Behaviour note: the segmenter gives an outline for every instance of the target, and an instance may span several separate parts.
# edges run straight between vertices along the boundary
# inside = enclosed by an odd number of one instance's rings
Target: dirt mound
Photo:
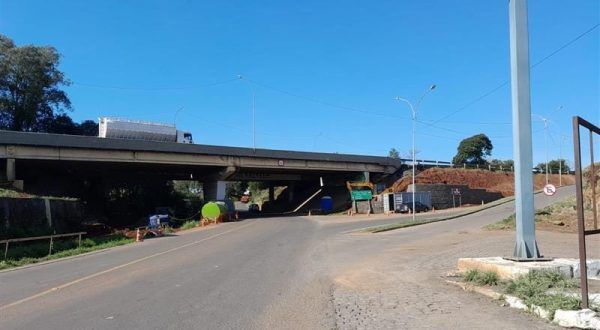
[[[486,170],[459,169],[437,168],[431,168],[417,174],[416,179],[416,183],[427,184],[441,184],[466,185],[475,189],[485,189],[492,192],[500,192],[504,197],[514,195],[514,177],[513,173],[501,172],[494,172]],[[394,183],[392,187],[393,192],[406,191],[407,187],[412,183],[412,177],[404,177]],[[537,173],[534,177],[534,189],[539,190],[545,185],[545,175]],[[562,175],[562,181],[563,185],[569,185],[574,184],[574,176],[570,175]],[[558,185],[559,181],[559,175],[554,174],[549,176],[549,182]]]

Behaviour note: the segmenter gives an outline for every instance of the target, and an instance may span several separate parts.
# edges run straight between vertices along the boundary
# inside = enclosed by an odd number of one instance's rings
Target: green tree
[[[79,135],[80,133],[79,125],[72,120],[68,115],[64,114],[60,114],[52,119],[46,126],[46,131],[50,133],[65,134],[75,135]]]
[[[514,165],[514,161],[512,160],[508,160],[492,159],[489,163],[493,168],[497,170],[501,168],[506,171],[511,170],[511,167],[512,169]]]
[[[571,170],[567,163],[565,159],[557,159],[555,160],[550,160],[548,163],[548,169],[549,173],[553,173],[557,174],[561,169],[563,173],[567,173]],[[546,163],[540,163],[535,167],[540,173],[545,173],[546,169]]]
[[[79,124],[78,134],[80,135],[91,136],[98,136],[98,124],[92,120],[85,120]]]
[[[478,134],[465,139],[461,141],[457,149],[457,153],[453,159],[453,164],[478,164],[482,165],[487,163],[485,157],[490,156],[493,148],[491,140],[484,134]]]
[[[233,198],[238,199],[241,197],[248,187],[248,182],[240,181],[236,181],[234,182],[228,182],[226,185],[226,196],[229,198]]]
[[[70,83],[58,68],[60,56],[55,48],[47,46],[41,47],[29,45],[17,47],[12,40],[4,35],[0,35],[0,128],[19,131],[46,131],[57,114],[61,114],[71,109],[71,103],[65,92],[61,90],[61,86],[68,86]]]
[[[398,159],[400,158],[400,154],[398,150],[394,148],[392,148],[389,150],[388,157],[396,159]]]

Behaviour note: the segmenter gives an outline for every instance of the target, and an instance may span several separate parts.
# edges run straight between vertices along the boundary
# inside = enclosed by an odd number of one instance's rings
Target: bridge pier
[[[275,201],[274,191],[274,187],[273,183],[269,183],[268,191],[268,195],[269,199],[268,200],[272,202]]]
[[[10,182],[12,182],[16,180],[16,162],[14,158],[7,158],[6,161],[6,180]]]
[[[294,201],[294,194],[295,184],[292,182],[290,182],[287,187],[288,201],[290,203]]]
[[[204,200],[205,202],[209,201],[224,200],[226,193],[226,181],[214,180],[216,181],[207,181],[203,182],[203,188]]]

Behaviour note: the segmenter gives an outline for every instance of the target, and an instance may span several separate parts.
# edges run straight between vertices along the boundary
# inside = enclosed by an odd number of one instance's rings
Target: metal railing
[[[81,246],[81,241],[82,235],[88,234],[86,232],[75,232],[77,233],[58,234],[52,235],[31,237],[10,239],[0,240],[0,244],[5,244],[4,255],[4,260],[6,260],[8,255],[9,245],[12,242],[22,242],[29,241],[42,240],[49,239],[49,251],[48,255],[52,255],[53,242],[55,238],[70,237],[78,236],[78,248],[82,247]]]
[[[588,308],[589,306],[587,267],[586,240],[586,236],[599,234],[596,195],[596,174],[594,160],[594,149],[593,138],[594,134],[600,135],[600,128],[577,116],[573,117],[573,133],[575,164],[576,186],[576,201],[578,228],[579,254],[580,264],[580,282],[582,297],[582,308]],[[591,163],[590,168],[589,183],[591,186],[591,200],[593,224],[593,229],[586,229],[584,203],[583,176],[581,156],[581,143],[580,128],[585,128],[589,133],[589,155]]]

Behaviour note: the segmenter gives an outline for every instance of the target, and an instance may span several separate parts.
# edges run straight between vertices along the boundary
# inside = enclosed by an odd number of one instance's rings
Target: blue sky
[[[448,160],[452,158],[461,139],[479,133],[488,134],[494,145],[493,158],[512,158],[510,89],[506,86],[464,109],[457,111],[509,79],[508,0],[390,1],[116,1],[50,1],[0,0],[0,32],[14,39],[17,44],[53,45],[63,54],[61,67],[73,84],[66,89],[75,109],[71,114],[76,120],[93,119],[105,115],[176,123],[179,129],[193,131],[195,143],[240,146],[252,146],[251,94],[256,93],[256,147],[298,150],[385,155],[393,146],[404,155],[410,151],[410,124],[408,107],[394,100],[397,95],[415,101],[433,82],[438,88],[426,97],[419,110],[419,120],[430,123],[417,126],[419,158]],[[562,151],[571,159],[570,116],[577,114],[597,124],[600,120],[600,72],[599,27],[554,55],[532,70],[532,112],[551,118],[550,157],[558,157],[559,134],[570,136]],[[530,52],[533,64],[600,22],[600,0],[529,0]],[[536,121],[534,125],[534,163],[544,159],[542,122]],[[247,80],[235,79],[241,73]],[[553,111],[562,104],[564,110]]]

